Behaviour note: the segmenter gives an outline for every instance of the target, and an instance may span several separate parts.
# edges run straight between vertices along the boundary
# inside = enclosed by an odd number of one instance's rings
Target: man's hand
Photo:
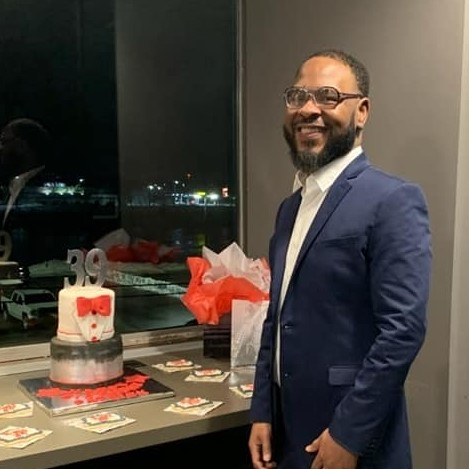
[[[335,441],[331,436],[327,428],[321,435],[310,444],[305,447],[305,450],[310,453],[316,452],[317,454],[312,464],[311,469],[356,469],[357,463],[357,456],[346,449]]]
[[[248,444],[254,469],[271,469],[276,467],[276,463],[272,459],[272,449],[271,445],[272,441],[272,426],[268,423],[253,423],[251,430]]]

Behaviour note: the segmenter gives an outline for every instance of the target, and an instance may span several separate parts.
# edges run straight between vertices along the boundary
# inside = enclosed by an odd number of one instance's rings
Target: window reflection
[[[0,59],[4,65],[0,77],[0,216],[5,220],[0,235],[0,347],[48,341],[55,333],[55,317],[49,312],[36,324],[30,324],[13,314],[11,306],[21,291],[50,292],[55,298],[70,270],[66,262],[68,249],[90,249],[96,245],[106,250],[110,263],[106,285],[116,290],[116,330],[125,333],[174,328],[195,322],[180,300],[189,280],[185,258],[200,254],[203,244],[218,252],[237,238],[236,109],[236,2],[229,0],[190,1],[186,0],[13,0],[0,3]],[[7,127],[18,120],[39,126],[48,138],[36,148],[37,140],[28,141],[31,131],[14,134]],[[13,169],[8,162],[8,145],[16,143],[14,161],[19,162],[18,154],[29,158],[30,166]],[[12,177],[28,174],[12,195]],[[32,155],[42,158],[31,164]]]

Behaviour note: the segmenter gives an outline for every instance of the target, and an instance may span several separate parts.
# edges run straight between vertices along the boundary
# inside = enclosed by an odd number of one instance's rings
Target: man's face
[[[8,183],[11,179],[24,171],[24,167],[28,162],[30,151],[26,141],[18,137],[12,129],[8,125],[0,132],[0,183],[4,184]]]
[[[1,131],[0,136],[0,182],[4,183],[9,181],[12,176],[14,176],[15,168],[15,161],[17,156],[15,147],[16,139],[15,135],[11,132],[9,128],[6,128]]]
[[[347,154],[351,149],[361,143],[361,130],[365,124],[368,112],[368,98],[355,98],[342,101],[333,109],[321,109],[310,99],[303,107],[296,109],[287,108],[283,128],[286,141],[290,148],[293,162],[296,168],[307,174],[311,173],[335,159]],[[316,57],[307,61],[303,66],[298,81],[293,85],[313,89],[325,86],[331,86],[344,93],[359,93],[356,80],[350,68],[341,62],[329,57]]]

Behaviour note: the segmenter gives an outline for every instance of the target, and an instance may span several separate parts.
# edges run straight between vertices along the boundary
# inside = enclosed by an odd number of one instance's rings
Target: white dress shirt
[[[18,196],[23,189],[26,185],[28,181],[38,174],[38,173],[44,169],[44,166],[40,166],[15,177],[10,181],[9,186],[9,194],[10,194],[6,209],[4,215],[2,225],[3,226],[5,225],[7,218]]]
[[[279,302],[277,329],[276,354],[276,363],[274,369],[275,374],[274,378],[277,384],[280,384],[280,371],[279,367],[280,345],[280,317],[283,304],[296,260],[307,233],[330,188],[342,171],[357,157],[362,153],[362,146],[357,146],[351,150],[348,154],[340,158],[334,160],[314,173],[307,176],[299,172],[296,173],[293,185],[293,192],[301,187],[301,195],[302,199],[300,205],[290,239],[287,253]]]

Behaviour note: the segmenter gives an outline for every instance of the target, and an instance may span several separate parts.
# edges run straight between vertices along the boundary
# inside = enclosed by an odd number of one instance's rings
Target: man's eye
[[[303,90],[295,90],[295,91],[293,94],[293,99],[297,102],[303,102],[305,101],[307,97],[307,93]]]
[[[320,89],[316,91],[316,99],[318,102],[327,103],[333,103],[337,102],[337,93],[333,90],[325,88],[326,89]]]

